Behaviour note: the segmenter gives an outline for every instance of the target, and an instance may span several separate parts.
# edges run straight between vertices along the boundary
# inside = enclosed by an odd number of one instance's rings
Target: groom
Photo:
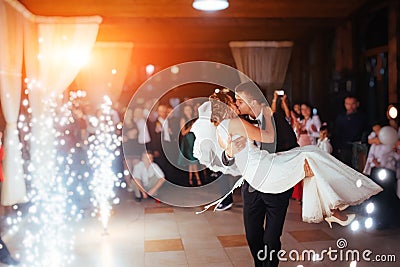
[[[256,267],[276,267],[280,263],[276,253],[281,249],[281,243],[280,239],[282,232],[290,197],[292,193],[293,189],[277,194],[263,193],[258,191],[253,188],[245,181],[242,187],[243,209],[244,222],[246,237]],[[235,88],[236,100],[236,104],[242,115],[248,117],[249,119],[258,121],[258,125],[262,130],[265,125],[265,119],[262,113],[263,103],[264,97],[256,85],[252,82],[247,82],[239,85]],[[274,120],[276,131],[275,139],[276,147],[276,151],[275,150],[274,144],[256,144],[262,149],[271,152],[277,152],[288,150],[298,146],[294,132],[285,119],[282,110],[274,112]],[[232,142],[232,151],[225,151],[222,156],[223,163],[228,166],[234,164],[234,155],[244,148],[246,144],[245,138],[241,137]],[[264,253],[272,251],[271,255]]]

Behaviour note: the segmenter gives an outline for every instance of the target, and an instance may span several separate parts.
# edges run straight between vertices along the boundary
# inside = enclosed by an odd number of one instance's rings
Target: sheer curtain
[[[236,65],[239,70],[247,75],[254,81],[258,83],[262,89],[266,91],[267,97],[272,96],[274,90],[282,88],[285,78],[292,50],[293,42],[287,41],[276,42],[274,41],[245,41],[243,42],[235,41],[229,43]]]
[[[3,161],[5,179],[2,185],[1,192],[1,204],[7,206],[16,204],[26,202],[26,187],[23,172],[23,167],[22,154],[19,145],[19,139],[17,125],[20,105],[21,91],[21,78],[23,54],[23,17],[13,5],[6,1],[0,0],[0,41],[0,79],[0,92],[2,108],[6,123],[4,138],[5,157]]]
[[[123,43],[125,42],[96,42],[93,49],[88,63],[82,68],[75,81],[78,89],[82,89],[86,91],[92,108],[91,112],[95,111],[103,101],[103,96],[108,95],[114,103],[119,99],[121,93],[128,69],[134,44],[129,42]]]
[[[51,117],[55,115],[50,114],[51,106],[55,104],[52,98],[62,94],[62,93],[72,82],[87,59],[94,44],[96,39],[101,18],[97,16],[91,17],[42,17],[36,16],[34,20],[26,23],[27,32],[25,40],[26,69],[27,77],[29,80],[28,88],[30,89],[29,96],[30,103],[32,110],[32,129],[31,148],[31,158],[33,166],[37,167],[33,174],[44,173],[37,169],[42,167],[44,160],[51,161],[49,157],[54,155],[53,146],[54,130]]]
[[[0,0],[0,37],[2,41],[0,45],[0,87],[3,112],[6,120],[5,143],[6,156],[4,162],[5,180],[2,187],[1,201],[2,205],[11,205],[25,201],[26,188],[23,176],[21,151],[19,147],[17,124],[20,102],[22,64],[23,56],[25,60],[26,74],[30,81],[29,85],[30,91],[29,97],[32,110],[32,122],[31,159],[35,160],[39,168],[41,163],[40,158],[46,158],[53,145],[52,138],[48,139],[50,124],[50,114],[44,114],[46,107],[45,101],[52,95],[58,95],[69,86],[76,76],[84,62],[82,62],[89,54],[95,42],[102,18],[97,16],[87,17],[47,17],[35,16],[16,0]]]

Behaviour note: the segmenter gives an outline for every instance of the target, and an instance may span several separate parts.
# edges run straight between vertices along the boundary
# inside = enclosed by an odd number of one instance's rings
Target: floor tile
[[[188,267],[187,259],[184,251],[170,251],[168,252],[149,252],[145,253],[145,263],[144,267],[154,267],[158,266],[167,267]]]
[[[189,265],[195,263],[201,263],[208,266],[209,263],[220,263],[229,262],[229,259],[223,248],[204,248],[200,249],[187,249],[185,250],[187,259],[189,264]]]
[[[145,208],[145,214],[149,214],[166,213],[173,213],[174,211],[175,210],[171,207],[147,207],[149,208]]]
[[[291,234],[298,242],[308,242],[319,241],[330,240],[334,240],[334,238],[325,232],[321,230],[303,230],[299,231],[291,231],[287,233]]]
[[[247,246],[247,243],[245,235],[228,235],[226,236],[218,236],[218,238],[220,242],[223,247],[236,247]]]
[[[164,240],[145,240],[144,243],[144,251],[147,252],[153,252],[174,251],[183,251],[183,245],[181,239],[168,239]]]

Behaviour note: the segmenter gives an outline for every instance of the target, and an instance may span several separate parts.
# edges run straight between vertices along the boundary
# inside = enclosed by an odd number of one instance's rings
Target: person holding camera
[[[271,105],[271,109],[273,113],[275,113],[277,109],[277,103],[279,100],[280,97],[280,102],[281,108],[284,112],[284,114],[285,118],[290,125],[292,124],[291,116],[291,112],[289,107],[287,95],[285,94],[284,90],[275,90],[274,93]]]

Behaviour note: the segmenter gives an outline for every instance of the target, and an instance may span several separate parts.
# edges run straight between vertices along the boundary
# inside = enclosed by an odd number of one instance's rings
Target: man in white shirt
[[[135,182],[136,186],[134,189],[136,198],[148,198],[148,196],[155,196],[158,190],[162,185],[165,181],[164,173],[161,169],[157,164],[153,162],[153,155],[147,151],[142,154],[141,162],[135,165],[133,169],[133,178]]]

